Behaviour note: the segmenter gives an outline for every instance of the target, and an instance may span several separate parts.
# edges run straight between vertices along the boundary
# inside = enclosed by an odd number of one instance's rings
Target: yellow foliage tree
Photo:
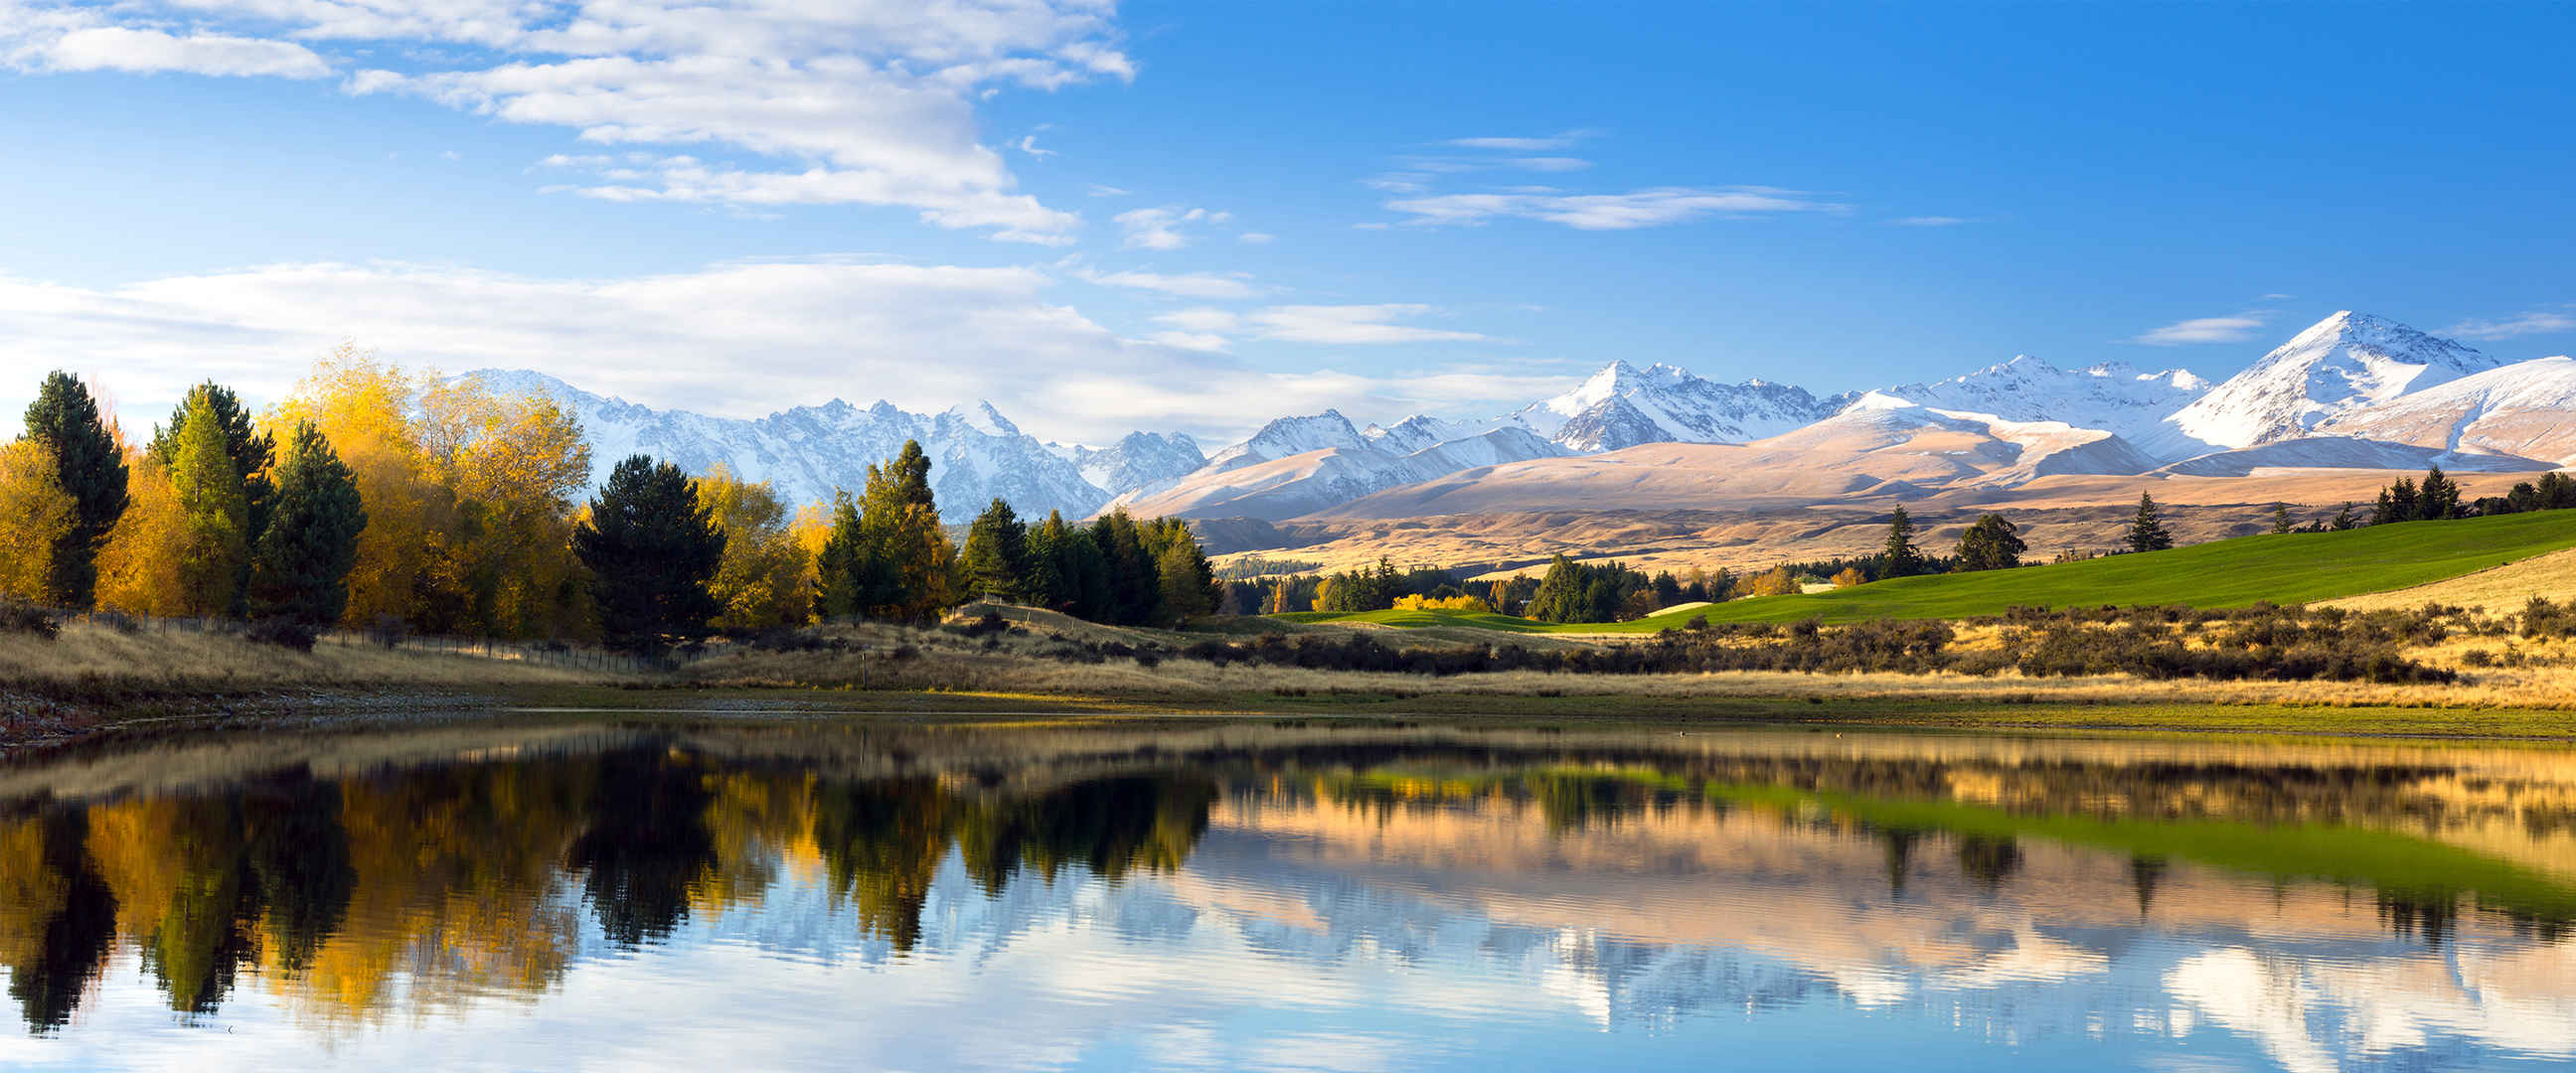
[[[0,446],[0,594],[28,600],[41,600],[52,568],[55,547],[72,529],[76,521],[76,503],[60,483],[55,452],[42,440],[24,439]]]
[[[421,394],[420,440],[430,475],[455,504],[453,522],[437,539],[433,592],[448,606],[421,609],[422,618],[451,620],[456,628],[504,636],[554,635],[569,632],[580,617],[577,566],[570,549],[572,503],[587,483],[592,457],[574,415],[543,395],[503,396],[476,379],[467,378],[428,386]]]
[[[127,449],[129,506],[98,555],[98,605],[133,614],[174,615],[186,613],[185,580],[180,568],[184,533],[183,515],[178,494],[167,468],[149,460],[142,452]]]
[[[429,571],[435,535],[448,529],[453,513],[453,498],[432,479],[426,454],[409,413],[428,381],[344,344],[320,361],[268,418],[272,427],[292,429],[298,421],[311,421],[353,470],[370,522],[359,538],[356,564],[347,579],[350,599],[341,621],[357,628],[388,618],[410,620]]]
[[[726,539],[724,554],[709,590],[725,608],[713,622],[718,628],[752,630],[803,624],[809,619],[813,603],[803,583],[811,558],[798,534],[787,525],[785,508],[767,482],[747,483],[734,478],[729,468],[720,464],[696,482],[699,505],[709,510]]]
[[[231,609],[249,555],[248,508],[241,477],[230,456],[223,428],[202,401],[190,410],[189,419],[182,425],[169,462],[169,475],[178,505],[178,541],[175,548],[180,583],[179,610],[192,615],[224,614]]]
[[[1764,596],[1794,594],[1801,591],[1795,575],[1788,566],[1780,566],[1762,574],[1741,581],[1742,595],[1753,596]]]
[[[1846,567],[1831,578],[1832,584],[1838,588],[1846,588],[1866,583],[1868,579],[1858,567]]]

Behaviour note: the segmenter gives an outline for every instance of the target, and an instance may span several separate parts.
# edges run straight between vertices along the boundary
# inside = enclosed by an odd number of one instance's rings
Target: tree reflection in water
[[[42,1035],[69,1025],[123,941],[170,1009],[185,1019],[217,1012],[247,980],[263,980],[284,1002],[327,1020],[378,1018],[397,1002],[416,1013],[485,993],[539,994],[559,981],[582,946],[582,912],[613,947],[647,948],[791,883],[814,889],[859,932],[904,955],[924,943],[924,913],[949,863],[983,896],[1076,874],[1108,882],[1183,870],[1221,802],[1238,815],[1295,805],[1394,820],[1524,810],[1565,847],[1676,817],[1758,812],[1790,831],[1855,842],[1865,874],[1877,856],[1890,903],[1963,887],[1988,903],[2016,901],[2045,883],[2032,847],[2071,845],[2110,855],[2145,922],[2190,864],[2264,873],[2267,856],[2320,845],[2281,881],[2327,879],[2370,890],[2387,934],[2439,947],[2474,913],[2502,916],[2520,934],[2560,942],[2576,901],[2564,880],[2393,831],[2499,800],[2492,781],[2428,766],[2038,763],[1723,752],[1663,753],[1633,745],[1510,746],[1376,736],[1343,744],[1319,731],[1266,751],[1229,748],[1198,757],[1125,745],[1082,754],[1077,765],[1037,752],[942,766],[867,737],[809,759],[790,748],[692,748],[681,735],[628,734],[596,747],[513,750],[317,777],[302,765],[207,781],[202,792],[102,794],[88,802],[33,796],[0,815],[0,962],[29,1031]],[[2513,822],[2548,826],[2566,815],[2572,780],[2539,788]],[[2381,826],[2299,828],[2322,819]]]

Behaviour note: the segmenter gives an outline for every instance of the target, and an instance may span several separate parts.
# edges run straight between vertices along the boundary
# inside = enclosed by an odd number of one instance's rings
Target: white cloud
[[[1034,0],[936,5],[803,3],[774,0],[596,0],[573,7],[505,0],[143,0],[76,6],[48,1],[0,15],[0,61],[23,70],[190,70],[204,73],[311,78],[330,74],[330,64],[299,42],[330,42],[418,67],[356,70],[343,85],[350,94],[402,93],[507,122],[565,128],[599,145],[698,146],[760,159],[707,165],[708,176],[674,172],[659,186],[611,185],[581,188],[594,196],[750,203],[850,203],[911,207],[938,227],[999,229],[1015,239],[1070,232],[1079,220],[1019,194],[1000,152],[979,142],[974,103],[1010,86],[1048,91],[1081,82],[1134,77],[1134,66],[1119,50],[1113,8],[1099,0]],[[250,27],[279,39],[240,37]]]
[[[1763,187],[1694,188],[1669,186],[1620,194],[1573,194],[1527,191],[1449,194],[1387,201],[1385,208],[1410,216],[1406,223],[1420,226],[1480,225],[1496,218],[1518,218],[1557,223],[1583,230],[1619,230],[1684,223],[1715,215],[1738,216],[1802,212],[1844,212],[1847,206],[1817,200],[1802,192]]]
[[[1196,333],[1181,331],[1164,331],[1146,335],[1145,341],[1159,345],[1205,353],[1224,353],[1229,349],[1230,341],[1224,336],[1211,333]]]
[[[1228,213],[1200,208],[1183,209],[1176,206],[1134,209],[1112,217],[1125,234],[1121,248],[1161,251],[1177,250],[1188,245],[1191,239],[1184,231],[1195,225],[1223,224],[1231,219]]]
[[[862,404],[883,395],[906,408],[935,410],[986,397],[1040,437],[1104,443],[1136,428],[1180,428],[1218,443],[1277,413],[1448,402],[1386,378],[1313,367],[1281,372],[1250,368],[1222,355],[1235,338],[1343,343],[1474,340],[1478,335],[1395,324],[1432,312],[1427,306],[1275,307],[1244,316],[1204,306],[1163,314],[1145,339],[1125,339],[1047,294],[1057,279],[1035,268],[962,268],[829,258],[718,264],[694,271],[625,278],[551,279],[459,268],[386,263],[278,265],[163,278],[102,289],[0,277],[0,369],[72,369],[107,389],[136,428],[163,417],[188,385],[212,377],[261,404],[280,398],[317,358],[345,339],[413,369],[530,368],[647,405],[746,418],[841,396]],[[35,379],[0,381],[0,414],[20,412]],[[1440,384],[1441,369],[1413,375]]]
[[[1558,156],[1516,158],[1509,162],[1514,166],[1530,170],[1549,172],[1567,172],[1589,169],[1594,165],[1591,161],[1579,158]]]
[[[2176,345],[2243,342],[2252,339],[2265,322],[2268,311],[2250,311],[2228,316],[2189,319],[2153,329],[2133,338],[2132,342],[2150,345]]]
[[[1272,234],[1263,232],[1244,232],[1237,236],[1239,242],[1249,244],[1270,244],[1276,240],[1276,236]]]
[[[95,25],[65,33],[48,41],[26,45],[21,62],[41,70],[68,71],[176,72],[218,76],[259,76],[310,79],[331,75],[331,66],[312,50],[293,42],[197,32],[183,37],[154,30]]]
[[[1539,152],[1568,148],[1594,136],[1594,131],[1570,130],[1553,135],[1533,137],[1471,137],[1450,139],[1444,144],[1461,148],[1525,152]]]
[[[1057,155],[1057,151],[1043,148],[1036,145],[1033,134],[1024,136],[1015,146],[1019,151],[1034,157],[1043,158]]]
[[[1237,329],[1241,322],[1240,315],[1231,311],[1213,308],[1201,307],[1176,311],[1155,316],[1154,320],[1183,330],[1201,333],[1231,332]]]
[[[2576,332],[2576,315],[2557,311],[2534,311],[2499,320],[2474,320],[2464,321],[2447,329],[2443,334],[2471,339],[2488,340],[2504,339],[2528,335]]]
[[[1244,298],[1253,295],[1257,289],[1242,278],[1205,273],[1164,274],[1136,271],[1101,273],[1079,272],[1080,278],[1099,285],[1155,291],[1178,296],[1206,299]]]
[[[1306,305],[1269,307],[1255,311],[1245,318],[1262,339],[1329,344],[1374,344],[1455,341],[1486,341],[1489,337],[1473,332],[1428,328],[1392,322],[1411,319],[1433,312],[1430,306],[1415,304],[1379,304],[1371,305]]]

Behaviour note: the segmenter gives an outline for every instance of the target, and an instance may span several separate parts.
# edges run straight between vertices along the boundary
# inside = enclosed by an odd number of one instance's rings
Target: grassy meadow
[[[2576,547],[2576,511],[2542,511],[2453,521],[2399,523],[2347,531],[2249,536],[2154,552],[1988,572],[1898,578],[1819,593],[1749,598],[1621,623],[1561,625],[1502,615],[1451,611],[1306,612],[1278,616],[1297,622],[1367,623],[1398,628],[1454,626],[1528,633],[1649,633],[1703,616],[1711,622],[1792,622],[1815,618],[1833,624],[1879,619],[1956,619],[2003,614],[2014,607],[2173,606],[2225,609],[2261,603],[2307,604],[2425,585]]]

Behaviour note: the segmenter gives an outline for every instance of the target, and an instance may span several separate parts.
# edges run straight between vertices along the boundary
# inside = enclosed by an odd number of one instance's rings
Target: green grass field
[[[1450,611],[1310,612],[1278,616],[1304,622],[1374,623],[1402,628],[1465,626],[1519,632],[1652,632],[1703,615],[1712,622],[1792,622],[1815,617],[1831,624],[1876,619],[1949,619],[2001,614],[2016,606],[2185,606],[2231,609],[2266,601],[2289,605],[2392,590],[2451,578],[2576,545],[2576,509],[2452,521],[2406,523],[2339,532],[2250,536],[2163,551],[1990,572],[1900,578],[1821,593],[1753,598],[1617,624],[1553,624],[1501,615]]]

